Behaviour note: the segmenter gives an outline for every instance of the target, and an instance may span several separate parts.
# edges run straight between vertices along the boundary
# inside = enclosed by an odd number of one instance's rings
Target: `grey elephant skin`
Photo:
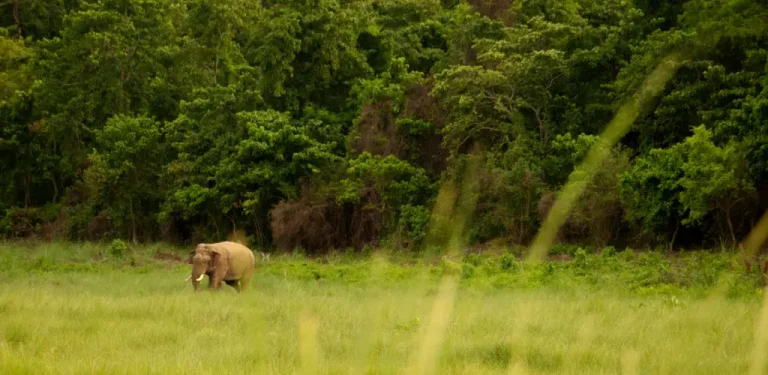
[[[195,249],[189,253],[189,263],[193,265],[191,276],[186,279],[191,280],[196,294],[199,290],[200,282],[206,274],[209,279],[209,289],[220,290],[223,282],[241,292],[248,288],[255,266],[255,258],[253,252],[247,247],[236,242],[227,241],[210,244],[204,243],[197,244]]]

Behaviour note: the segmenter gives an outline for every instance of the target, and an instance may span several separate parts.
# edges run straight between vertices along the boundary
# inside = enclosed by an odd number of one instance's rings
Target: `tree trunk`
[[[719,231],[719,239],[721,243],[723,243],[727,241],[726,239],[728,234],[727,235],[727,231],[723,228],[722,222],[722,218],[718,215],[714,215],[716,224],[717,222],[717,227]]]
[[[132,240],[134,244],[138,244],[137,231],[136,219],[135,218],[133,203],[133,199],[129,197],[129,207],[131,222]]]
[[[525,228],[524,223],[530,218],[531,214],[531,206],[532,202],[531,189],[530,186],[527,190],[525,207],[523,220],[521,220],[519,240],[521,242],[527,237],[527,233],[525,233]]]
[[[535,117],[538,123],[539,129],[540,140],[542,145],[546,144],[546,142],[544,134],[544,128],[543,130],[544,125],[542,120],[540,117],[539,112],[540,111],[536,110],[534,111]]]
[[[730,231],[731,238],[733,242],[734,246],[737,242],[730,215],[730,208],[729,208],[725,210],[727,223]]]
[[[674,233],[673,231],[673,236],[671,241],[669,245],[669,250],[672,251],[676,238],[677,235],[679,230],[680,222],[678,219],[676,222],[676,227]]]
[[[31,176],[27,175],[24,179],[25,185],[25,209],[28,209],[31,203]]]
[[[216,235],[217,237],[221,237],[220,229],[219,228],[216,218],[211,215],[208,216],[210,216],[212,220],[216,231]]]
[[[24,33],[23,24],[20,17],[19,12],[19,4],[21,0],[15,0],[12,12],[13,12],[13,17],[17,27],[17,31],[18,37],[23,39],[24,37]]]
[[[53,184],[53,191],[54,189],[52,201],[55,204],[57,200],[58,196],[58,190],[57,183],[54,175],[51,177]]]

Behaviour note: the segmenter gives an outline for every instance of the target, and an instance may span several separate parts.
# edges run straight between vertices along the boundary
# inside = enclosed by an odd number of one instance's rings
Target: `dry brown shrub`
[[[312,254],[317,254],[328,250],[350,247],[359,249],[368,244],[374,244],[381,233],[384,220],[382,199],[373,185],[367,185],[361,188],[359,202],[340,205],[333,197],[331,192],[316,193],[312,191],[310,184],[305,186],[299,199],[281,201],[271,210],[271,225],[273,244],[279,250],[288,251],[300,248]]]
[[[36,227],[41,223],[39,216],[39,208],[27,208],[25,209],[15,209],[10,212],[11,220],[11,225],[9,229],[9,235],[13,238],[21,238],[33,236],[37,231]]]
[[[600,192],[594,192],[585,196],[577,203],[576,207],[569,220],[572,227],[577,230],[583,236],[589,237],[591,241],[600,246],[605,246],[613,241],[622,224],[622,219],[624,211],[620,201],[617,195],[616,199],[610,199],[610,194],[600,195]]]
[[[68,234],[70,224],[69,219],[70,216],[67,210],[62,209],[58,212],[57,217],[55,220],[43,224],[40,233],[43,239],[47,241],[53,241],[53,240],[66,238]]]
[[[577,201],[568,217],[561,227],[556,237],[555,242],[570,240],[591,242],[599,246],[606,246],[614,240],[622,225],[623,208],[619,199],[610,199],[610,194],[606,193],[602,196],[600,191],[589,191]],[[543,194],[537,204],[537,210],[542,224],[555,202],[555,193],[548,191]]]
[[[402,157],[402,140],[397,131],[393,109],[391,100],[385,100],[366,104],[362,109],[357,125],[357,131],[351,143],[352,148],[355,153],[369,152],[374,155],[394,155],[398,157]]]
[[[446,168],[447,153],[442,144],[442,137],[437,130],[443,126],[445,122],[445,112],[440,106],[436,99],[431,96],[432,84],[418,84],[410,86],[406,94],[406,100],[403,112],[398,116],[401,118],[414,118],[431,123],[436,129],[430,133],[419,136],[411,142],[409,146],[414,152],[408,159],[418,166],[423,167],[426,171],[438,173]],[[402,134],[400,139],[406,139],[408,135]]]
[[[43,239],[48,241],[66,237],[68,226],[68,215],[64,210],[58,211],[56,219],[47,218],[43,211],[45,209],[38,207],[13,209],[10,213],[10,220],[11,224],[8,233],[11,238]]]
[[[445,121],[445,117],[436,99],[429,95],[434,85],[430,84],[418,84],[410,86],[406,94],[406,100],[405,107],[402,113],[402,117],[417,117],[438,126],[442,125]]]
[[[87,239],[92,241],[96,240],[100,240],[105,238],[111,227],[108,211],[102,210],[99,214],[92,218],[87,225],[86,230]]]
[[[354,205],[350,219],[349,232],[349,241],[348,245],[358,249],[367,244],[375,245],[376,238],[378,239],[382,229],[384,220],[383,213],[382,200],[380,195],[373,186],[367,186],[362,188],[361,195],[361,201]]]
[[[322,199],[316,200],[303,194],[298,200],[284,200],[278,203],[271,211],[271,227],[273,239],[273,245],[280,250],[291,250],[299,248],[315,253],[325,249],[341,247],[346,237],[343,212],[337,204],[332,199]]]
[[[401,159],[408,160],[428,170],[443,170],[446,154],[442,147],[442,137],[435,131],[409,140],[408,133],[397,128],[396,118],[416,118],[430,123],[436,127],[443,126],[445,119],[444,112],[435,99],[430,96],[432,84],[416,84],[408,87],[405,96],[405,102],[401,113],[395,113],[392,100],[384,100],[366,104],[362,109],[351,144],[354,153],[368,152],[374,155],[393,155]]]
[[[537,208],[536,197],[540,182],[533,177],[532,173],[528,172],[519,177],[512,177],[484,167],[479,169],[477,173],[478,185],[483,188],[478,198],[475,211],[477,220],[481,220],[481,225],[484,230],[476,230],[481,239],[499,236],[514,244],[526,244],[535,233],[535,212]]]
[[[168,250],[166,251],[158,250],[153,256],[154,259],[175,262],[180,262],[184,261],[184,258],[178,254],[177,254],[172,251]]]
[[[248,246],[248,241],[246,233],[242,230],[237,229],[233,229],[227,236],[227,240],[230,241],[234,242],[239,243],[245,246]]]
[[[574,206],[572,211],[559,230],[555,239],[555,243],[566,241],[582,241],[595,242],[599,245],[605,246],[613,238],[612,233],[613,226],[611,222],[613,211],[607,212],[601,210],[610,208],[600,206],[598,202],[586,202],[583,196]],[[556,199],[554,192],[548,191],[542,195],[537,205],[537,210],[542,223],[546,220],[546,216],[554,205]],[[596,204],[594,207],[589,204]]]
[[[35,120],[37,121],[30,122],[28,125],[28,131],[33,133],[37,133],[42,131],[44,127],[42,120]]]
[[[469,3],[475,11],[488,18],[500,20],[504,25],[508,27],[514,24],[515,19],[515,15],[511,10],[513,0],[469,0]]]

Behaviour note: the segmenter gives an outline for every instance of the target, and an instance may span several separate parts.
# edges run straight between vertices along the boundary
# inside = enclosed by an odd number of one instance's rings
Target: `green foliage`
[[[266,7],[255,22],[250,37],[253,43],[248,49],[250,65],[259,67],[259,82],[265,99],[278,110],[297,111],[310,102],[337,111],[345,109],[347,92],[356,78],[369,76],[371,72],[364,55],[357,48],[358,37],[367,24],[370,2],[357,0],[342,3],[330,0],[322,0],[318,2],[290,1],[278,1]]]
[[[92,203],[110,212],[110,217],[115,224],[130,228],[131,237],[135,242],[138,238],[138,221],[142,220],[156,211],[163,196],[163,191],[158,190],[161,170],[167,161],[166,145],[160,140],[162,135],[160,125],[154,120],[144,117],[135,118],[122,115],[118,115],[109,119],[103,129],[95,131],[96,147],[89,155],[90,167],[85,171],[84,180],[92,197]],[[155,223],[153,219],[144,226],[151,226]]]
[[[681,143],[664,150],[652,150],[648,156],[638,160],[634,168],[622,177],[623,196],[628,208],[627,215],[630,220],[642,223],[644,227],[662,233],[671,220],[687,226],[694,226],[713,211],[718,210],[724,214],[729,229],[731,240],[736,242],[731,211],[737,204],[754,200],[754,188],[747,176],[746,163],[739,144],[732,142],[721,148],[712,142],[712,132],[702,126],[694,128],[694,134]]]
[[[634,168],[621,176],[621,197],[627,210],[625,215],[629,221],[654,234],[665,237],[673,235],[667,230],[681,220],[684,209],[679,200],[679,193],[683,190],[679,183],[684,174],[680,167],[683,162],[682,155],[666,150],[654,149],[644,156],[637,159]]]
[[[3,29],[0,29],[0,105],[4,105],[9,98],[13,97],[16,92],[26,90],[30,83],[29,81],[32,76],[28,70],[29,68],[26,63],[30,58],[32,54],[32,50],[24,44],[22,39],[11,38],[5,33]]]
[[[364,153],[354,159],[350,160],[347,172],[348,177],[341,181],[342,189],[338,197],[340,202],[357,202],[365,192],[365,188],[374,188],[380,194],[384,203],[393,208],[408,204],[418,204],[428,198],[434,188],[423,170],[393,156],[384,157]]]
[[[118,239],[115,239],[110,243],[109,248],[109,253],[113,256],[120,258],[123,257],[128,249],[128,245],[123,241]]]
[[[219,239],[239,229],[261,246],[269,246],[279,203],[286,228],[309,228],[354,242],[356,249],[389,238],[407,247],[421,242],[437,185],[453,182],[473,144],[482,147],[484,160],[476,178],[482,187],[466,233],[471,243],[499,239],[516,244],[528,243],[542,222],[541,198],[554,197],[583,159],[621,103],[630,99],[664,55],[681,52],[681,65],[657,99],[641,109],[633,128],[595,174],[566,224],[560,240],[616,246],[651,233],[657,242],[677,237],[688,246],[742,237],[766,205],[760,190],[768,181],[768,41],[765,23],[768,6],[753,0],[628,1],[614,0],[582,1],[327,0],[213,1],[189,0],[39,0],[0,3],[0,73],[0,209],[4,236],[61,238],[190,241],[204,238]],[[558,267],[539,270],[543,278],[555,277]],[[315,246],[351,245],[340,241],[318,241]],[[285,244],[299,234],[287,231]]]
[[[421,206],[415,206],[407,204],[400,207],[400,214],[398,224],[398,228],[405,233],[407,239],[416,243],[420,243],[426,235],[428,227],[431,212],[427,207]]]
[[[712,133],[703,126],[694,129],[694,134],[682,145],[687,146],[687,161],[682,165],[683,177],[680,181],[680,186],[684,189],[680,194],[680,201],[688,211],[687,216],[681,223],[688,225],[701,220],[706,214],[715,209],[721,209],[728,212],[740,201],[748,198],[754,189],[750,181],[746,180],[746,164],[738,144],[730,143],[722,148],[715,145],[711,139]]]
[[[604,258],[608,258],[613,257],[617,255],[617,251],[615,247],[611,246],[607,246],[602,249],[601,253]]]
[[[507,252],[507,253],[503,254],[500,260],[500,269],[503,271],[513,273],[520,271],[522,267],[521,264],[516,257],[512,254]]]
[[[406,118],[401,118],[396,121],[397,129],[403,129],[407,131],[409,135],[421,135],[427,132],[432,129],[432,125],[429,122],[418,119]]]
[[[631,168],[630,156],[629,151],[621,147],[614,147],[606,158],[599,166],[593,177],[585,187],[584,191],[574,207],[568,222],[570,227],[580,232],[582,237],[588,242],[603,246],[607,245],[612,242],[619,232],[624,213],[620,194],[620,176]],[[580,134],[579,139],[580,145],[576,146],[572,155],[585,155],[588,149],[583,147],[589,144],[592,148],[598,141],[598,137],[584,137]],[[581,173],[578,169],[572,173]]]
[[[320,171],[321,167],[338,159],[334,152],[337,147],[334,134],[318,134],[324,124],[320,119],[305,122],[292,119],[289,114],[272,110],[256,111],[239,111],[234,89],[219,88],[198,93],[199,97],[191,102],[182,104],[182,115],[169,125],[169,134],[178,156],[168,167],[169,175],[177,187],[170,194],[164,209],[165,216],[173,212],[180,212],[186,217],[214,212],[232,217],[243,215],[266,215],[270,207],[281,197],[295,196],[296,185],[300,179]]]
[[[422,75],[417,72],[410,72],[407,64],[404,58],[394,58],[388,64],[387,70],[373,78],[369,79],[360,79],[353,87],[350,93],[356,100],[359,106],[382,100],[391,100],[393,103],[393,111],[398,112],[405,98],[405,87],[411,84],[418,83]]]
[[[588,151],[598,141],[598,137],[594,135],[580,134],[575,138],[569,133],[555,136],[550,145],[550,151],[543,161],[545,167],[544,172],[548,177],[548,182],[552,185],[557,186],[561,186],[567,181],[568,177],[575,167],[583,161]]]
[[[424,206],[432,197],[436,189],[423,170],[393,156],[382,157],[364,152],[356,158],[349,161],[349,165],[345,173],[345,178],[340,181],[340,188],[337,194],[337,202],[341,205],[349,204],[360,206],[363,210],[376,212],[383,217],[384,233],[393,233],[397,228],[409,243],[417,244],[425,237],[430,214],[430,210]]]
[[[470,229],[470,238],[474,241],[481,241],[501,237],[506,237],[517,243],[525,242],[533,233],[536,222],[536,202],[542,192],[544,185],[541,179],[540,161],[535,159],[529,151],[533,146],[529,140],[520,137],[504,152],[490,154],[480,176],[482,189],[479,195],[473,223]]]

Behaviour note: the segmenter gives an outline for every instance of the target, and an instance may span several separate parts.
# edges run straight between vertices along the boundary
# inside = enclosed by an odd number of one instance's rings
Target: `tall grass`
[[[190,267],[182,262],[166,260],[169,249],[161,245],[132,248],[120,256],[109,253],[109,245],[52,244],[35,246],[0,245],[0,258],[8,266],[0,270],[0,364],[4,374],[155,373],[253,373],[276,374],[306,373],[329,374],[354,373],[387,374],[418,373],[450,374],[497,373],[529,374],[546,373],[746,373],[764,358],[754,343],[764,343],[764,337],[754,335],[762,312],[754,292],[758,279],[739,270],[728,271],[731,254],[696,252],[673,259],[651,252],[584,253],[584,249],[556,248],[573,256],[573,262],[528,265],[508,254],[457,257],[426,262],[377,252],[372,259],[331,257],[323,264],[288,254],[258,264],[251,291],[239,296],[228,286],[220,293],[193,294],[189,283],[184,282]],[[720,290],[715,297],[706,298],[713,290]]]
[[[400,374],[406,370],[444,374],[503,373],[617,373],[634,366],[638,373],[681,374],[685,373],[722,374],[747,373],[752,360],[753,333],[761,307],[752,300],[720,300],[715,303],[695,298],[643,297],[620,296],[608,289],[602,291],[480,290],[471,287],[455,288],[455,300],[442,299],[447,294],[438,282],[411,280],[403,284],[361,286],[277,277],[259,272],[249,293],[238,296],[233,290],[195,295],[183,280],[184,272],[155,269],[145,273],[110,270],[95,272],[53,272],[44,277],[21,275],[3,279],[0,294],[0,363],[4,374],[158,373],[254,373],[277,374],[306,373],[335,374],[347,373]]]

